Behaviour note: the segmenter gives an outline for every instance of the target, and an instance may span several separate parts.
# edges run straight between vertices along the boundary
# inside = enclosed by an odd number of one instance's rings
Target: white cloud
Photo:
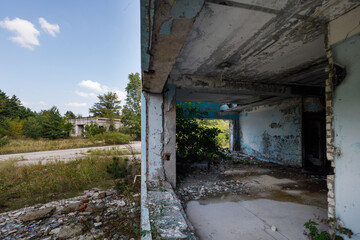
[[[80,91],[75,91],[75,94],[81,97],[88,98],[96,98],[97,96],[97,94],[93,93],[88,93]]]
[[[41,27],[45,32],[49,33],[52,37],[56,37],[56,34],[60,32],[60,28],[58,24],[51,24],[44,19],[45,18],[40,17],[39,20],[39,24],[40,22]]]
[[[18,18],[11,20],[8,18],[6,18],[2,21],[0,21],[0,27],[1,27],[15,34],[15,36],[11,37],[10,36],[10,40],[14,42],[19,44],[23,47],[32,50],[34,49],[34,46],[39,46],[40,44],[38,38],[40,34],[40,33],[31,22]]]
[[[83,88],[97,92],[101,94],[103,94],[109,92],[114,92],[116,93],[119,100],[121,100],[121,104],[124,104],[126,96],[127,95],[126,92],[118,90],[117,88],[112,89],[105,85],[102,85],[98,82],[90,80],[83,80],[77,85]],[[79,91],[74,92],[79,96],[84,97],[97,97],[97,94],[93,93],[87,93]]]
[[[70,102],[65,104],[66,106],[75,107],[86,107],[87,105],[87,103],[80,103],[74,102]]]
[[[121,100],[121,105],[125,103],[125,98],[126,100],[127,93],[123,91],[115,90],[114,92],[116,93],[119,100]]]
[[[78,85],[83,88],[95,91],[101,93],[102,93],[106,92],[107,88],[106,86],[103,86],[98,82],[90,80],[82,80]]]
[[[22,105],[25,106],[37,106],[35,105],[41,106],[45,106],[49,105],[47,103],[43,101],[33,102],[21,101]]]

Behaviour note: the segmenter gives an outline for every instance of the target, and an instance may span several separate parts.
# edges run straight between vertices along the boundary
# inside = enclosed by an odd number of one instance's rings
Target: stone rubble
[[[120,232],[114,225],[119,224],[120,220],[125,215],[129,219],[137,217],[136,213],[139,212],[139,194],[132,198],[121,198],[114,189],[105,192],[99,189],[91,189],[93,190],[84,191],[84,195],[73,198],[51,202],[44,204],[37,204],[33,206],[24,208],[18,210],[0,213],[0,239],[6,240],[41,239],[46,240],[69,239],[76,240],[99,239],[112,239],[135,240]],[[131,228],[137,228],[135,219],[132,223],[125,222]]]

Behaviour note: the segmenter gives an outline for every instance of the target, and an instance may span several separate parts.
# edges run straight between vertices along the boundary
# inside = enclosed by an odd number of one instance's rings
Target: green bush
[[[89,124],[91,125],[85,125],[84,129],[84,133],[83,131],[85,137],[90,138],[105,131],[105,129],[104,128],[100,128],[98,124],[94,123]]]
[[[7,137],[3,137],[5,136],[0,135],[0,147],[4,146],[10,142],[10,139]]]
[[[23,127],[22,132],[23,130],[23,135],[29,138],[37,139],[41,137],[42,137],[42,129],[39,117],[30,117],[26,119],[23,125]]]
[[[93,139],[97,141],[103,141],[107,144],[126,144],[130,142],[130,140],[129,136],[121,133],[115,132],[104,132],[94,136]]]
[[[218,140],[218,136],[221,132],[221,130],[215,127],[210,127],[200,124],[200,121],[195,119],[201,119],[209,113],[199,110],[199,103],[194,106],[192,103],[188,102],[182,104],[178,104],[176,109],[177,113],[176,128],[177,150],[177,156],[183,159],[200,160],[205,159],[209,160],[213,159],[224,158],[226,157],[220,144]]]

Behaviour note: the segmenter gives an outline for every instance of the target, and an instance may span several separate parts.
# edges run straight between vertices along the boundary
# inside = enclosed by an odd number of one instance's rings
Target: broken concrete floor
[[[181,178],[177,192],[185,207],[188,218],[195,228],[196,233],[200,239],[245,239],[249,240],[268,239],[308,239],[304,234],[304,223],[311,219],[320,223],[319,230],[327,230],[326,226],[319,222],[327,217],[327,193],[325,177],[303,174],[300,169],[285,167],[267,163],[240,161],[240,163],[234,163],[224,162],[217,165],[211,165],[209,170],[196,169]]]

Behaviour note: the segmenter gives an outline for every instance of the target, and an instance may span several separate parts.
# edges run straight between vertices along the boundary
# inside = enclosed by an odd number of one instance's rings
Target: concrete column
[[[168,85],[167,90],[164,95],[164,144],[163,161],[166,181],[167,180],[175,189],[176,185],[176,92],[176,87],[173,85]]]
[[[229,150],[232,151],[240,151],[240,147],[239,132],[240,131],[239,120],[230,120],[229,123]]]
[[[161,181],[164,180],[163,159],[162,161],[163,155],[163,94],[157,94],[147,93],[143,92],[144,96],[146,100],[146,126],[143,125],[146,129],[145,135],[146,139],[146,158],[147,182],[151,185],[156,186],[160,185]]]

